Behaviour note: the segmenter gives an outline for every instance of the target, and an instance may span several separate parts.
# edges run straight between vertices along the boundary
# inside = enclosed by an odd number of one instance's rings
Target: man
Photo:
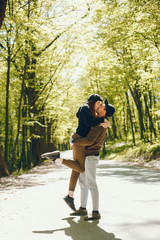
[[[82,146],[85,146],[85,156],[86,154],[85,163],[85,172],[80,173],[79,181],[81,190],[81,205],[79,209],[70,215],[77,216],[87,215],[87,212],[86,207],[87,203],[88,191],[90,191],[92,200],[93,209],[91,217],[85,217],[84,220],[93,220],[100,219],[101,217],[99,211],[99,195],[98,188],[96,182],[96,166],[99,161],[99,152],[103,144],[105,139],[106,129],[101,126],[102,124],[98,125],[94,126],[96,127],[92,127],[86,138],[78,138],[77,140],[73,141],[73,145],[74,144]],[[105,101],[105,104],[100,107],[97,112],[98,113],[98,117],[103,117],[112,116],[115,111],[114,107],[111,104],[109,108],[108,107],[108,103],[109,102]],[[107,120],[107,128],[108,126],[109,128],[110,124]]]

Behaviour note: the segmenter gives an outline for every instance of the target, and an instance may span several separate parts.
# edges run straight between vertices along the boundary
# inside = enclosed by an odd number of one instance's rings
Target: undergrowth
[[[153,143],[146,143],[139,141],[135,147],[131,142],[119,142],[113,141],[115,142],[110,142],[104,147],[106,148],[102,150],[101,155],[102,158],[113,159],[119,160],[134,161],[138,161],[142,160],[148,162],[153,160],[157,160],[160,161],[160,141],[157,141]]]

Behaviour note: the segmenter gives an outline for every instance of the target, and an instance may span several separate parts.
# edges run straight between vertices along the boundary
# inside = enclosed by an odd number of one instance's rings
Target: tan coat
[[[75,140],[74,144],[81,146],[85,146],[85,156],[89,156],[99,154],[99,152],[101,148],[103,145],[105,139],[106,129],[100,126],[101,125],[97,125],[93,127],[91,127],[90,131],[86,137],[85,138],[81,138],[81,137]]]

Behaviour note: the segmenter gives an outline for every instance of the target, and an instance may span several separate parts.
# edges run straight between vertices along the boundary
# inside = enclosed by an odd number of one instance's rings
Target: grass
[[[115,142],[111,142],[107,143],[105,150],[106,151],[102,151],[101,156],[101,158],[114,159],[119,160],[123,160],[135,162],[139,162],[143,161],[148,162],[153,160],[160,161],[160,141],[157,141],[153,143],[145,143],[141,141],[137,141],[137,145],[135,147],[131,142],[113,141]]]

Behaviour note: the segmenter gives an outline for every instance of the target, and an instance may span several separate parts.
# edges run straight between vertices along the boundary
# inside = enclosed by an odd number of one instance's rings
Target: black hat
[[[90,94],[90,98],[89,96],[88,101],[92,101],[96,102],[97,101],[103,101],[103,99],[100,95],[96,94],[92,94],[91,96]]]
[[[113,105],[108,103],[108,102],[107,98],[105,101],[106,109],[106,117],[110,117],[113,116],[113,115],[115,111],[115,109]]]

